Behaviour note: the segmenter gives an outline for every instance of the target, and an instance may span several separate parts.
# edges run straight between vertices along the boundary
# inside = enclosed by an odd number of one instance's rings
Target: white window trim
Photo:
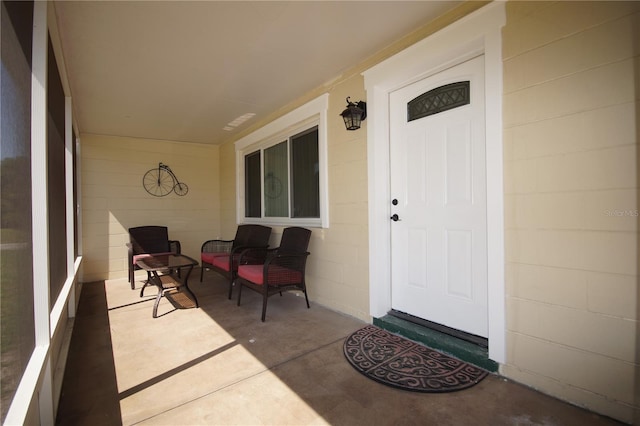
[[[238,224],[247,223],[253,223],[269,225],[320,227],[329,228],[328,189],[327,123],[328,102],[329,94],[324,94],[320,96],[235,142],[236,160],[236,220]],[[245,166],[244,159],[245,155],[278,142],[282,142],[286,137],[291,136],[300,131],[306,130],[316,125],[318,126],[318,148],[320,175],[319,180],[320,218],[245,218]]]

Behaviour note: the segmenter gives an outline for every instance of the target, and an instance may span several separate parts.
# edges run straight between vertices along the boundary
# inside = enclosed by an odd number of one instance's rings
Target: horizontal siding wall
[[[351,101],[367,100],[364,88],[364,78],[360,75],[356,75],[336,86],[330,91],[328,117],[328,143],[329,207],[330,227],[314,233],[317,237],[313,245],[316,255],[309,259],[313,296],[320,304],[370,322],[369,307],[368,240],[367,121],[363,121],[360,130],[347,131],[340,113],[345,109],[347,97],[351,97]]]
[[[230,143],[220,147],[220,183],[220,221],[221,231],[220,238],[227,239],[233,239],[237,230],[236,221],[237,214],[236,209],[236,185],[235,166],[236,162],[234,145]]]
[[[81,136],[82,156],[82,191],[83,249],[84,259],[82,277],[83,282],[127,277],[127,251],[125,244],[129,241],[128,228],[146,225],[168,226],[169,238],[180,240],[183,253],[199,260],[200,246],[206,239],[218,237],[220,220],[219,147],[210,145],[85,134]],[[150,169],[158,166],[159,161],[169,165],[181,182],[187,183],[190,192],[183,197],[172,193],[164,197],[155,197],[146,192],[142,184],[143,175]]]
[[[503,30],[504,94],[505,193],[508,361],[502,373],[558,397],[630,423],[637,414],[638,364],[638,229],[638,130],[640,2],[518,2],[507,3],[507,25]]]

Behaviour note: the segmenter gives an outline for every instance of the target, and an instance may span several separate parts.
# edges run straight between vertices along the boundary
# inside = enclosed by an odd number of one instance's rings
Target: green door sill
[[[426,327],[389,315],[382,317],[373,319],[373,324],[388,331],[402,336],[408,339],[421,343],[428,347],[432,348],[493,373],[498,372],[499,364],[489,358],[487,349],[472,343]]]

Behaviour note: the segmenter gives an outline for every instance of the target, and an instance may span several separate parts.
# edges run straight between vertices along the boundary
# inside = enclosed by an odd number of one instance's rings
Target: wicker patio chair
[[[209,240],[203,243],[201,250],[201,268],[200,281],[202,282],[205,269],[211,270],[227,278],[229,282],[229,291],[228,298],[231,299],[232,295],[233,285],[237,272],[238,260],[242,251],[248,248],[259,248],[266,249],[269,244],[269,240],[272,228],[260,225],[239,225],[237,229],[235,238],[232,240]]]
[[[180,241],[176,240],[169,240],[168,235],[168,230],[166,226],[141,226],[128,229],[130,242],[126,244],[128,251],[128,279],[131,285],[131,289],[135,289],[135,279],[134,275],[135,271],[140,269],[136,263],[140,258],[152,254],[166,254],[170,253],[181,254],[181,248]]]
[[[256,259],[260,257],[257,250],[247,250],[242,253],[239,263],[236,281],[239,287],[238,292],[238,306],[240,305],[242,288],[247,287],[263,295],[262,322],[265,321],[268,297],[277,293],[281,295],[283,291],[297,290],[304,292],[307,308],[310,308],[306,289],[305,276],[306,260],[310,253],[307,251],[311,234],[310,230],[299,227],[290,227],[284,229],[280,245],[277,249],[266,250],[266,261],[262,264],[252,264],[251,260]]]

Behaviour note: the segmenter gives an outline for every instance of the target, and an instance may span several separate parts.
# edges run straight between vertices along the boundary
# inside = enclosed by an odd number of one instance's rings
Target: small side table
[[[197,299],[195,295],[188,286],[188,279],[194,266],[199,263],[192,258],[181,254],[155,254],[138,260],[136,263],[140,268],[149,272],[149,281],[142,287],[140,295],[142,297],[146,286],[152,284],[158,288],[158,292],[152,314],[153,318],[157,318],[157,311],[160,300],[165,294],[166,291],[176,289],[183,287],[193,298],[197,307],[199,307]],[[186,267],[186,274],[179,272]],[[178,271],[180,276],[174,276],[175,271]]]

